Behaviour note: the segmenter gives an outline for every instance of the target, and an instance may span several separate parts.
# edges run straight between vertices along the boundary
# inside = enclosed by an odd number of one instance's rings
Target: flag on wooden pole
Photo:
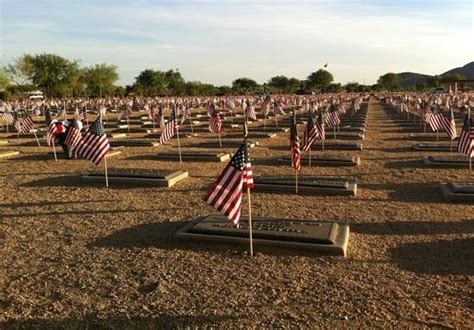
[[[105,156],[110,149],[110,145],[102,123],[99,117],[94,122],[89,128],[85,135],[77,145],[77,153],[81,156],[87,159],[93,163],[93,164],[98,165]]]
[[[206,203],[210,205],[223,214],[231,221],[237,225],[239,224],[241,211],[242,193],[245,181],[245,188],[253,186],[253,178],[251,178],[251,167],[246,158],[246,146],[244,143],[238,150],[224,169],[223,171],[211,187],[205,198]]]
[[[177,132],[176,111],[174,107],[164,128],[160,137],[160,144],[163,144],[170,140],[176,133]]]

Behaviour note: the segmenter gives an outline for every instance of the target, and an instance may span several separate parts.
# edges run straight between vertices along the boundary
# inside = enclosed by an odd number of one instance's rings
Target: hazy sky
[[[241,0],[230,1],[112,0],[0,0],[0,64],[4,64],[25,53],[55,53],[70,59],[81,60],[81,65],[90,65],[103,62],[118,65],[121,84],[131,84],[140,71],[149,68],[164,70],[178,68],[186,80],[198,80],[215,84],[229,84],[238,77],[251,77],[261,84],[273,76],[281,74],[302,79],[327,63],[337,82],[345,83],[349,81],[371,84],[383,73],[409,71],[431,74],[437,74],[474,60],[474,0],[387,1],[297,0],[293,1]]]

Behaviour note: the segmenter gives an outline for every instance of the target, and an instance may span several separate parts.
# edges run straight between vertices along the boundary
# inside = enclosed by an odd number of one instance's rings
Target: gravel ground
[[[43,154],[49,149],[25,146],[17,147],[24,155],[0,161],[0,228],[6,235],[0,254],[0,328],[21,327],[113,328],[120,327],[145,328],[199,326],[239,327],[262,326],[347,327],[473,327],[473,288],[474,205],[444,203],[438,186],[440,181],[474,179],[467,169],[428,169],[421,164],[423,153],[410,150],[413,141],[407,140],[392,120],[394,114],[373,99],[369,111],[369,120],[363,151],[316,151],[312,154],[342,156],[360,155],[362,164],[355,168],[303,168],[302,174],[356,176],[360,182],[357,197],[300,196],[253,193],[254,216],[310,218],[351,223],[348,257],[320,257],[299,251],[263,249],[256,246],[257,255],[252,259],[244,248],[228,244],[177,242],[172,235],[191,218],[214,212],[202,200],[208,186],[222,170],[226,163],[189,162],[182,165],[158,160],[152,155],[160,149],[175,150],[176,139],[167,146],[126,148],[122,154],[108,161],[110,167],[157,169],[161,170],[182,169],[189,171],[190,177],[171,188],[108,188],[80,183],[79,175],[97,169],[85,160],[53,160]],[[268,165],[262,159],[289,154],[266,147],[288,144],[288,133],[283,133],[251,150],[255,174],[292,174],[290,167]],[[192,138],[180,141],[185,144],[204,139]],[[1,150],[16,148],[0,145]]]

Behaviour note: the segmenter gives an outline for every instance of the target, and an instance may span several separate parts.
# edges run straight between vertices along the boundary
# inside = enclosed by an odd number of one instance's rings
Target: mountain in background
[[[412,88],[416,86],[422,85],[427,83],[429,79],[433,77],[432,75],[429,75],[411,72],[403,72],[398,74],[400,78],[400,84],[402,89],[408,89]],[[438,76],[442,76],[453,75],[458,74],[462,76],[466,79],[474,79],[474,61],[460,67],[456,68],[446,71]]]
[[[449,75],[458,74],[465,77],[465,79],[474,79],[474,61],[467,64],[462,67],[455,68],[445,72],[441,75]]]

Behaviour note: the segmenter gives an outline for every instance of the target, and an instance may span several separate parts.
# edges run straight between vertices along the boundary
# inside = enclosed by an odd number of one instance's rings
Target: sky
[[[389,1],[321,0],[236,0],[232,1],[198,0],[14,0],[0,0],[0,67],[25,54],[54,53],[72,60],[79,60],[82,66],[104,63],[117,65],[120,78],[117,84],[124,85],[131,84],[141,71],[147,69],[163,70],[178,69],[186,80],[231,86],[232,81],[240,77],[248,77],[262,83],[277,75],[303,79],[326,64],[335,81],[344,84],[351,81],[372,85],[383,73],[409,71],[430,74],[439,74],[474,60],[474,0]]]

